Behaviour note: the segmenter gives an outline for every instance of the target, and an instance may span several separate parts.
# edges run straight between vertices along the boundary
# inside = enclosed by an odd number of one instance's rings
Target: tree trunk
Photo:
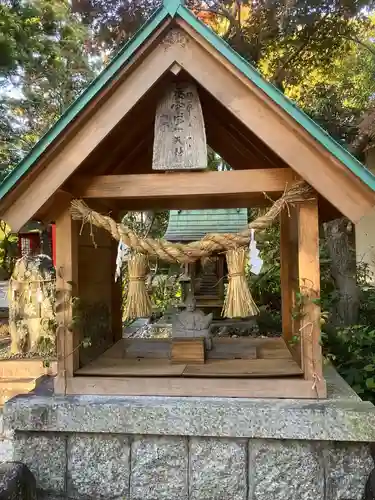
[[[324,224],[324,228],[327,246],[331,261],[330,270],[336,286],[337,292],[337,301],[334,302],[332,313],[332,323],[337,326],[345,326],[357,323],[359,311],[359,289],[356,278],[356,265],[355,250],[353,242],[353,225],[348,219],[342,218],[331,221]]]

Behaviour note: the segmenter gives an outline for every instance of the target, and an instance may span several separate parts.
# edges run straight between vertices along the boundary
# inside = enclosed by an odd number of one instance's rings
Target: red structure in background
[[[22,257],[26,255],[34,255],[40,252],[41,242],[41,237],[40,233],[36,232],[31,232],[29,233],[19,233],[18,238],[18,247],[20,256]]]
[[[46,253],[51,256],[54,266],[56,265],[56,228],[54,223],[48,229],[48,241],[43,244],[42,237],[42,233],[39,231],[32,231],[28,232],[24,231],[18,234],[18,249],[20,257],[27,255],[36,255],[40,253]]]

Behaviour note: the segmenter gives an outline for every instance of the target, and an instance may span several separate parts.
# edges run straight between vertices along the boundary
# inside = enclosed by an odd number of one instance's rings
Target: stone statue
[[[176,316],[172,325],[172,338],[199,338],[203,337],[205,340],[205,345],[206,349],[211,349],[212,345],[211,339],[210,328],[213,316],[212,314],[205,315],[202,310],[196,309],[196,301],[192,294],[189,294],[185,302],[185,310]]]
[[[55,336],[56,326],[55,306],[56,294],[56,275],[52,260],[49,256],[41,254],[36,256],[24,256],[16,261],[10,282],[9,327],[11,339],[11,354],[25,354],[30,353],[44,355],[55,355],[55,346],[56,340]]]

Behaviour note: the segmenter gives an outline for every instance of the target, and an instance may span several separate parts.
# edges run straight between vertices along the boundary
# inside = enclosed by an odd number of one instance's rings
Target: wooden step
[[[43,366],[43,359],[4,359],[0,361],[0,379],[6,378],[11,379],[20,379],[37,378],[43,375],[55,375],[57,371],[57,361],[52,361],[49,368]]]
[[[0,405],[4,405],[6,401],[20,394],[25,394],[29,392],[34,390],[38,382],[39,378],[0,378]]]

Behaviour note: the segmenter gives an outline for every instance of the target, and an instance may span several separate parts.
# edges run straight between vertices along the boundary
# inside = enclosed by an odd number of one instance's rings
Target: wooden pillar
[[[73,377],[74,373],[79,367],[79,340],[72,330],[73,308],[72,297],[77,296],[78,272],[78,226],[77,222],[72,220],[70,212],[70,197],[64,196],[61,203],[61,207],[56,218],[56,272],[57,282],[56,286],[57,294],[57,308],[56,312],[57,320],[57,337],[56,341],[57,345],[58,371],[55,387],[55,392],[61,394],[65,394],[66,378]]]
[[[298,340],[300,327],[298,315],[296,309],[296,294],[299,288],[298,271],[298,209],[291,206],[281,212],[280,219],[280,266],[281,295],[282,329],[282,335],[295,360],[301,365],[301,346]]]
[[[318,205],[316,199],[312,201],[307,201],[298,205],[299,216],[298,219],[298,256],[300,303],[300,333],[302,352],[302,367],[304,371],[305,379],[311,380],[319,395],[324,397],[324,386],[322,370],[322,355],[320,343],[320,327],[321,311],[319,302],[320,294],[319,237]]]

